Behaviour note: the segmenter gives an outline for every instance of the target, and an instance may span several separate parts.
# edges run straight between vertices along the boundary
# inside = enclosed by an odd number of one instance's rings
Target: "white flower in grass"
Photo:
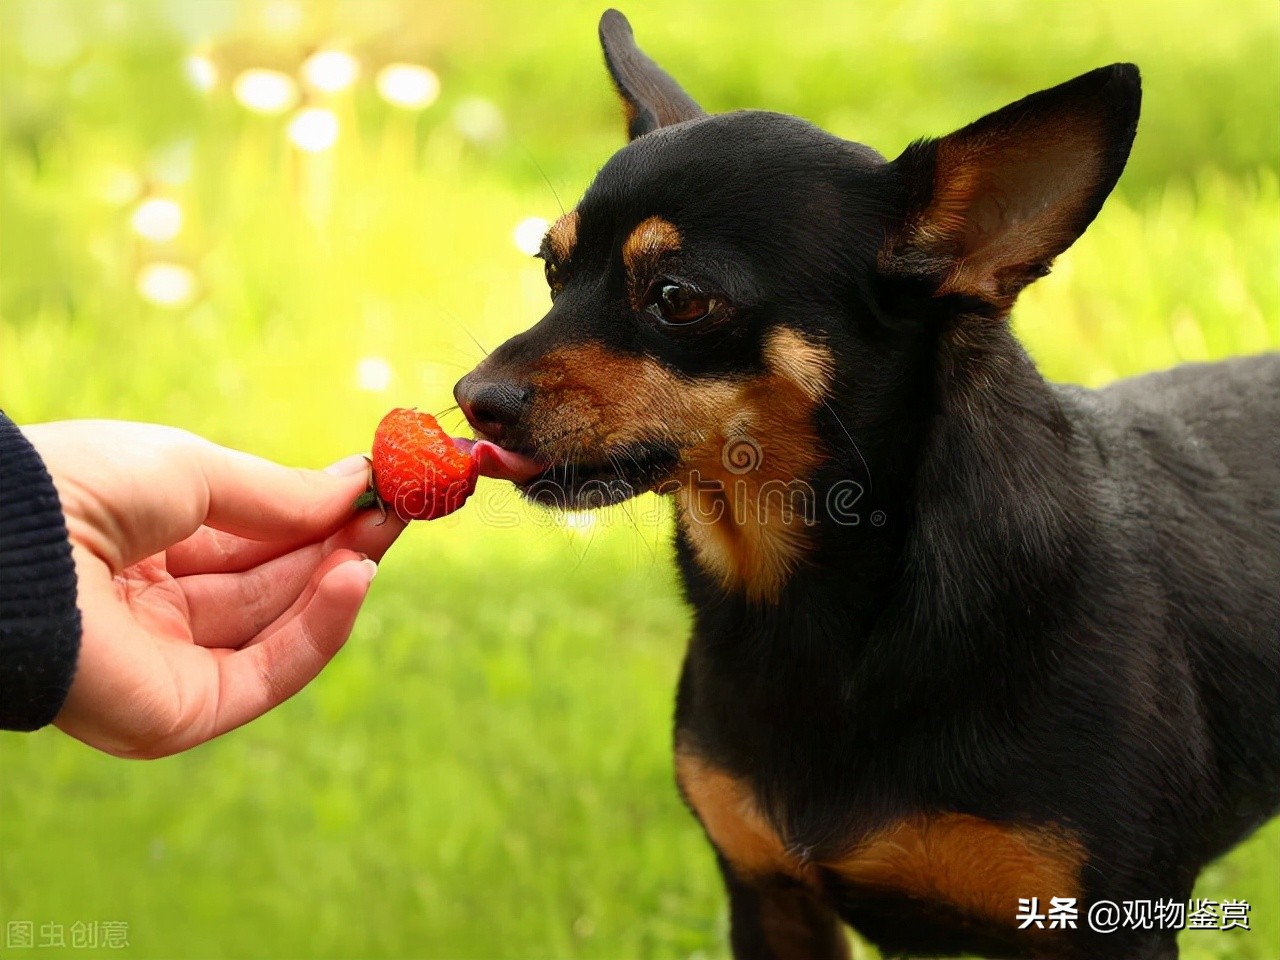
[[[377,75],[376,84],[379,93],[387,102],[406,109],[417,110],[424,109],[436,101],[440,92],[440,81],[433,71],[424,66],[404,63],[392,63],[383,68]]]
[[[153,262],[142,267],[137,277],[136,287],[140,295],[149,302],[163,307],[180,307],[189,304],[195,297],[197,282],[194,273],[188,268],[178,264],[163,262]]]
[[[289,139],[301,150],[312,153],[323,152],[333,147],[337,140],[340,129],[338,118],[333,112],[326,108],[305,108],[298,112],[289,123],[288,130]]]
[[[257,68],[251,68],[238,75],[233,84],[234,97],[247,109],[264,114],[278,114],[287,111],[298,101],[298,87],[292,77],[279,71]]]
[[[152,197],[139,204],[131,217],[131,225],[135,233],[147,240],[156,243],[166,242],[173,239],[180,232],[183,221],[183,212],[179,204],[171,199],[160,197]]]
[[[310,56],[303,62],[301,70],[303,78],[310,87],[325,93],[338,93],[351,87],[358,77],[360,68],[357,60],[349,53],[339,50],[320,50]]]

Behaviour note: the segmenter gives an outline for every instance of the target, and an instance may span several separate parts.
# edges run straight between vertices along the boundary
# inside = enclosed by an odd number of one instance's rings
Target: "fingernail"
[[[325,468],[324,473],[337,476],[350,476],[362,473],[367,473],[369,464],[365,456],[360,454],[354,454],[338,461]]]
[[[359,563],[366,572],[369,582],[372,582],[378,571],[378,564],[371,559],[366,558]]]

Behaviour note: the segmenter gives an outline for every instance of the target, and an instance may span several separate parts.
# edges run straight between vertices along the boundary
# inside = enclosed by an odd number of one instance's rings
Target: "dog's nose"
[[[473,428],[487,439],[498,441],[504,434],[518,423],[529,403],[531,393],[530,388],[510,383],[475,379],[471,374],[458,382],[454,390],[454,395],[460,409]]]

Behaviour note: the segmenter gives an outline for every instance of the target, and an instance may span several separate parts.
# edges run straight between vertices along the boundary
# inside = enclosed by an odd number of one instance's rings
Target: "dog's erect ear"
[[[603,14],[599,26],[599,35],[608,69],[616,89],[622,99],[627,121],[629,138],[633,140],[658,128],[703,116],[704,112],[671,77],[637,47],[629,21],[619,12],[611,8]]]
[[[1061,85],[1029,96],[943,138],[913,143],[895,162],[907,193],[906,218],[890,234],[881,255],[881,269],[887,276],[926,282],[934,295],[958,294],[988,302],[999,312],[1007,311],[1022,288],[1047,272],[1054,258],[1069,247],[1093,220],[1122,172],[1135,134],[1141,99],[1140,76],[1133,64],[1117,64],[1090,72]]]

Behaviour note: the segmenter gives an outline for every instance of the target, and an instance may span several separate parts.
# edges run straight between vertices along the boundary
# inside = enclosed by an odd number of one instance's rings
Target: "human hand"
[[[56,486],[66,519],[77,576],[82,639],[76,676],[55,725],[93,747],[122,757],[155,758],[185,750],[248,722],[287,699],[312,680],[345,643],[379,560],[404,527],[394,516],[379,526],[377,514],[354,514],[352,504],[368,483],[364,458],[351,457],[322,472],[288,468],[213,444],[176,428],[114,421],[68,421],[24,427],[23,432],[43,459]]]

